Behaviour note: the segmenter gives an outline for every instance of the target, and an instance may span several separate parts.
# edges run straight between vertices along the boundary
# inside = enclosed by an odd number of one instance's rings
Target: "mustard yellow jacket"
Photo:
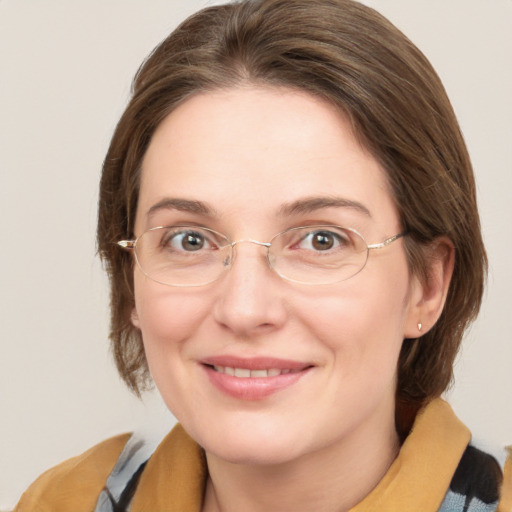
[[[349,512],[436,512],[440,510],[453,510],[449,504],[450,484],[470,440],[470,432],[456,417],[447,403],[440,399],[430,403],[418,416],[410,434],[404,443],[397,458],[381,481],[366,498]],[[207,474],[207,469],[203,451],[178,424],[158,447],[147,463],[141,476],[130,508],[130,512],[200,512]],[[130,435],[126,434],[109,439],[97,445],[86,452],[59,465],[40,476],[24,494],[14,512],[93,512],[102,489]],[[512,465],[509,457],[506,464],[500,503],[497,508],[491,507],[499,512],[512,512]],[[481,510],[470,506],[469,510]]]

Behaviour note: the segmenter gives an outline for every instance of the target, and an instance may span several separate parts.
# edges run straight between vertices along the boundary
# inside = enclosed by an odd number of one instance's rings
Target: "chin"
[[[300,456],[301,448],[296,437],[288,431],[280,434],[267,426],[263,429],[237,429],[230,428],[215,432],[209,431],[202,439],[197,439],[207,453],[234,464],[255,465],[273,465],[285,463]]]
[[[219,458],[232,464],[247,465],[256,465],[265,466],[278,465],[286,463],[297,458],[299,453],[289,450],[282,446],[261,446],[254,443],[249,443],[242,445],[229,443],[229,446],[216,446],[210,451],[206,449],[206,453],[210,453]]]

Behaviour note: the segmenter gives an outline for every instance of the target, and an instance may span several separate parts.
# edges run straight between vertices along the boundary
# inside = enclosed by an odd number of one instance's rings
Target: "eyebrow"
[[[279,216],[290,216],[298,214],[305,214],[314,212],[321,209],[330,208],[349,208],[360,212],[371,218],[371,214],[368,208],[361,203],[357,201],[352,200],[339,197],[321,196],[316,197],[309,197],[297,200],[290,203],[286,203],[281,206],[279,210]]]
[[[330,208],[350,208],[360,212],[371,218],[371,214],[368,208],[358,201],[337,197],[314,196],[300,199],[289,203],[285,203],[278,209],[278,215],[282,217],[311,213],[321,209]],[[192,200],[181,198],[165,198],[150,207],[146,216],[151,217],[157,212],[163,210],[174,210],[208,216],[218,216],[213,208],[206,203],[196,200]]]
[[[174,210],[210,216],[214,215],[214,209],[205,203],[200,201],[180,198],[165,198],[151,206],[146,215],[150,217],[160,210]]]

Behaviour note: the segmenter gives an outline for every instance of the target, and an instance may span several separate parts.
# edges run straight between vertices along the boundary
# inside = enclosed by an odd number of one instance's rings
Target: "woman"
[[[323,511],[410,510],[497,510],[502,476],[495,459],[469,445],[470,434],[440,397],[451,381],[453,362],[465,329],[478,312],[486,269],[470,161],[454,115],[442,85],[425,57],[394,27],[374,11],[350,0],[261,0],[208,8],[187,20],[152,53],[135,78],[133,97],[116,129],[104,165],[100,189],[98,244],[111,280],[111,337],[119,370],[129,387],[139,393],[151,376],[180,425],[155,449],[136,437],[116,437],[45,474],[25,493],[16,510],[200,510],[204,511],[315,510]]]

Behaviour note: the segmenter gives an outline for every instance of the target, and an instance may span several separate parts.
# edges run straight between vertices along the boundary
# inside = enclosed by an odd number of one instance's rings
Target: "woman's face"
[[[233,462],[260,463],[286,462],[319,450],[330,450],[348,443],[364,443],[393,428],[397,362],[403,338],[412,335],[418,320],[415,304],[421,291],[417,280],[409,274],[401,239],[385,248],[371,251],[365,269],[347,281],[326,285],[305,285],[284,280],[268,267],[265,247],[247,243],[237,245],[234,266],[217,281],[201,287],[170,287],[150,280],[135,266],[135,307],[131,321],[141,330],[151,373],[167,405],[191,436],[210,453]],[[174,110],[157,129],[144,159],[135,233],[139,235],[151,227],[173,225],[201,225],[225,234],[232,240],[251,239],[267,242],[276,234],[288,228],[312,224],[339,225],[356,229],[372,245],[402,231],[382,168],[356,141],[346,120],[329,105],[307,94],[284,89],[240,88],[196,95]],[[213,365],[229,368],[222,373],[215,370]],[[165,207],[151,208],[168,200]]]

